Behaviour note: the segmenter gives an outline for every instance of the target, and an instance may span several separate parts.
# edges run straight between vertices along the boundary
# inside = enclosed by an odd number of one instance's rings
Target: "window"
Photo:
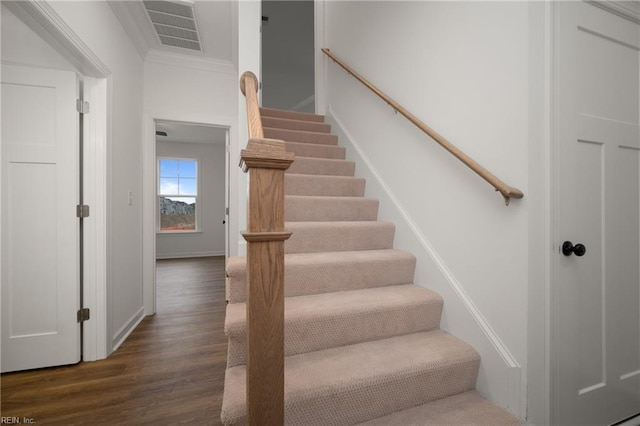
[[[196,217],[198,192],[197,160],[191,159],[159,158],[158,171],[159,230],[172,232],[193,231],[198,229]]]

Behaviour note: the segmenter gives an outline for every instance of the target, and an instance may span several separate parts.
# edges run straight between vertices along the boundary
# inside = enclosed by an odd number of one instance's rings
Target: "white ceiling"
[[[235,10],[231,0],[171,0],[175,3],[184,3],[193,4],[202,47],[202,52],[164,45],[160,43],[158,36],[155,32],[141,0],[127,1],[115,0],[108,3],[143,59],[148,57],[149,53],[173,55],[182,55],[200,60],[210,61],[214,63],[227,63],[231,64],[233,57],[232,49],[235,20],[234,16]]]

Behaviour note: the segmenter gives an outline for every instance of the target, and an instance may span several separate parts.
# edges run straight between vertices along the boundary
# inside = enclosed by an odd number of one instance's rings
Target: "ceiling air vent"
[[[193,4],[185,2],[159,1],[143,1],[145,8],[160,41],[164,45],[171,46],[198,51],[202,51],[197,28]]]

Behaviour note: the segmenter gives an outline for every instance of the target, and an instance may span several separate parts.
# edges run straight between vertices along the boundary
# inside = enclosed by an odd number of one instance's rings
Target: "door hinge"
[[[90,213],[90,210],[89,205],[77,205],[76,212],[77,217],[80,218],[85,218],[89,217]]]
[[[77,311],[77,322],[80,323],[86,321],[90,319],[90,309],[88,308],[83,308]]]
[[[90,109],[90,105],[89,102],[88,102],[78,99],[76,105],[78,113],[85,114],[89,113]]]

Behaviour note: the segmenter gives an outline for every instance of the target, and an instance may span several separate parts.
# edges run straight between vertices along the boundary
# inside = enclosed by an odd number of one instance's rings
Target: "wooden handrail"
[[[508,185],[494,175],[463,152],[438,133],[428,126],[391,98],[359,74],[340,59],[327,48],[320,49],[330,58],[362,83],[379,97],[392,107],[395,111],[401,114],[444,148],[465,164],[502,194],[505,200],[506,205],[508,206],[512,197],[518,199],[524,196],[523,192],[516,188]]]
[[[246,97],[248,130],[249,132],[249,138],[264,138],[264,133],[260,116],[260,112],[257,94],[258,86],[259,86],[257,77],[251,71],[245,71],[240,78],[240,87],[242,94]]]
[[[247,100],[247,117],[249,132],[249,141],[246,149],[241,151],[241,166],[245,172],[249,171],[249,184],[247,230],[243,235],[247,243],[247,301],[246,305],[247,325],[246,390],[247,424],[251,426],[282,426],[284,422],[284,242],[292,234],[284,229],[284,172],[294,160],[293,153],[286,153],[284,141],[264,138],[257,96],[258,80],[252,72],[245,72],[240,79],[240,87]]]

